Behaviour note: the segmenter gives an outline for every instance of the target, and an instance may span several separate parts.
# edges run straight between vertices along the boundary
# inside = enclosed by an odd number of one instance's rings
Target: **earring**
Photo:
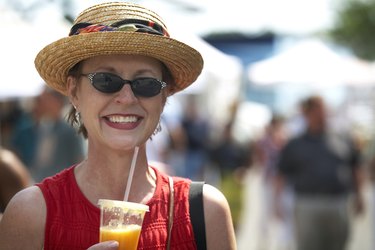
[[[157,133],[161,132],[162,129],[160,121],[159,122],[153,133],[154,137]]]
[[[81,115],[79,111],[77,110],[76,109],[75,116],[75,120],[79,128],[81,125]]]

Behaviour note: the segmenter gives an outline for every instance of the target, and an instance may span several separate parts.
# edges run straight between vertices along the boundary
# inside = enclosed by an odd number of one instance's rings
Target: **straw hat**
[[[154,12],[136,4],[121,2],[112,2],[95,5],[81,12],[75,21],[68,37],[60,39],[48,45],[39,52],[35,60],[35,66],[40,75],[49,86],[66,95],[66,81],[69,70],[79,62],[85,59],[99,55],[122,54],[144,55],[155,58],[163,62],[170,71],[174,79],[175,84],[173,92],[179,91],[185,88],[195,81],[201,72],[203,65],[203,60],[199,52],[187,45],[174,39],[170,38],[166,26],[160,17]]]

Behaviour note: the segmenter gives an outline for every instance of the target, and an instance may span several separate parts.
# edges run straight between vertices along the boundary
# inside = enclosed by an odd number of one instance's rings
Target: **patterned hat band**
[[[85,33],[100,32],[116,31],[137,32],[146,33],[163,36],[170,37],[168,32],[160,25],[156,23],[149,21],[138,19],[126,19],[119,21],[109,25],[97,24],[93,24],[84,22],[75,24],[70,31],[69,36],[77,35]]]

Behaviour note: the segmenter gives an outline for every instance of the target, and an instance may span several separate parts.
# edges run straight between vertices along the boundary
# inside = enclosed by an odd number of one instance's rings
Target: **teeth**
[[[110,122],[119,123],[126,123],[135,122],[137,121],[137,117],[135,116],[109,116],[108,119]]]

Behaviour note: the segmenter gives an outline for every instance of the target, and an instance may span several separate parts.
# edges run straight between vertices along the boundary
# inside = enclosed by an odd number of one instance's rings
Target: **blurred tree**
[[[328,32],[328,36],[335,42],[352,50],[355,55],[366,60],[375,60],[375,38],[374,34],[375,28],[375,0],[346,0],[339,3],[341,7],[340,7],[337,12],[334,26]]]

